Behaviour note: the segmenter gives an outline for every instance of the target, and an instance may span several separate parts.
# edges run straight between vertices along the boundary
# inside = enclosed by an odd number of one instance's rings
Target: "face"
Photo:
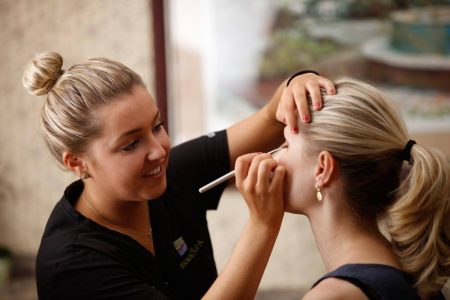
[[[286,206],[286,211],[296,213],[300,213],[305,214],[310,206],[314,202],[315,196],[315,184],[314,171],[316,164],[315,156],[309,154],[306,150],[307,141],[301,133],[295,135],[286,127],[284,131],[284,134],[288,148],[277,156],[279,163],[284,166],[286,170],[285,187],[284,187]]]
[[[145,88],[141,86],[135,86],[130,94],[122,95],[96,112],[95,116],[100,123],[103,133],[90,144],[85,159],[88,173],[93,177],[88,180],[94,189],[105,197],[117,200],[143,201],[156,198],[166,190],[166,172],[170,147],[170,141],[161,121],[159,112],[152,98]]]

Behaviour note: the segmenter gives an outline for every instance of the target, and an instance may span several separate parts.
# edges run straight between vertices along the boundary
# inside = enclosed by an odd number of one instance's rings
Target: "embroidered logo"
[[[183,260],[179,265],[180,265],[181,269],[185,269],[197,255],[204,244],[205,242],[200,240],[196,240],[198,241],[189,249],[189,253]]]
[[[180,256],[183,256],[186,252],[188,249],[187,245],[182,237],[180,237],[173,242],[173,243],[176,250]]]

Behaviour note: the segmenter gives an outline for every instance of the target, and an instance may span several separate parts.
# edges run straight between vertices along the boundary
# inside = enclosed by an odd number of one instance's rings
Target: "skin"
[[[307,141],[302,133],[294,135],[287,127],[284,132],[288,148],[283,152],[279,154],[278,163],[286,168],[286,177],[284,189],[285,194],[286,208],[290,212],[302,214],[308,217],[318,248],[324,262],[327,273],[345,264],[356,263],[371,263],[388,265],[402,269],[390,245],[382,235],[376,224],[368,224],[362,225],[362,221],[355,216],[348,204],[349,200],[344,191],[345,184],[339,172],[339,166],[332,154],[326,151],[313,151],[308,148]],[[304,299],[367,299],[360,289],[346,281],[334,278],[324,280],[306,294]],[[315,194],[317,185],[320,186],[323,197],[322,201],[318,201]]]
[[[154,252],[153,241],[139,233],[147,232],[150,222],[147,201],[158,197],[163,193],[167,185],[165,174],[167,166],[170,146],[169,138],[161,124],[158,111],[154,101],[146,89],[141,86],[135,86],[130,92],[119,96],[109,104],[94,112],[95,121],[99,123],[102,129],[101,134],[89,144],[85,153],[64,152],[63,160],[67,168],[79,176],[86,173],[90,175],[84,182],[85,188],[74,208],[88,218],[108,228],[130,236],[151,252]],[[236,165],[236,184],[243,196],[249,208],[249,220],[226,266],[204,298],[223,299],[253,299],[262,276],[280,228],[284,210],[283,190],[284,170],[269,154],[245,154],[260,151],[266,152],[280,145],[284,139],[282,134],[284,126],[279,120],[287,120],[292,123],[298,111],[305,115],[306,100],[305,95],[306,90],[311,94],[314,103],[321,102],[320,94],[317,89],[322,86],[332,93],[334,89],[332,82],[314,74],[306,74],[295,78],[287,89],[284,81],[267,105],[250,117],[234,125],[227,129],[231,169]],[[264,132],[264,138],[261,137],[260,132]],[[93,207],[96,213],[88,205]]]

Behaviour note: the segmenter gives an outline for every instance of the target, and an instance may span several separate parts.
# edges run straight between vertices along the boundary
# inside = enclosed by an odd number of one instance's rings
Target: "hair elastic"
[[[407,161],[411,163],[411,149],[415,143],[417,142],[413,140],[409,140],[406,144],[406,145],[401,154],[401,159],[405,161]]]
[[[288,87],[291,81],[296,77],[300,75],[308,73],[312,73],[318,75],[319,75],[319,73],[313,70],[304,70],[300,71],[294,74],[289,78],[287,82],[286,87]]]

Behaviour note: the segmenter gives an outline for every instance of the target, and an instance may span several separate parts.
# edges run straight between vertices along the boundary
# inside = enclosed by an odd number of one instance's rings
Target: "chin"
[[[167,187],[167,183],[165,179],[164,179],[162,183],[156,187],[154,187],[149,191],[147,199],[151,199],[150,200],[158,198],[165,192]]]
[[[296,214],[298,214],[298,211],[290,206],[286,204],[285,207],[285,212]]]
[[[289,202],[286,202],[285,205],[285,212],[296,214],[304,214],[304,213],[301,207],[298,207],[298,206],[294,204]]]

